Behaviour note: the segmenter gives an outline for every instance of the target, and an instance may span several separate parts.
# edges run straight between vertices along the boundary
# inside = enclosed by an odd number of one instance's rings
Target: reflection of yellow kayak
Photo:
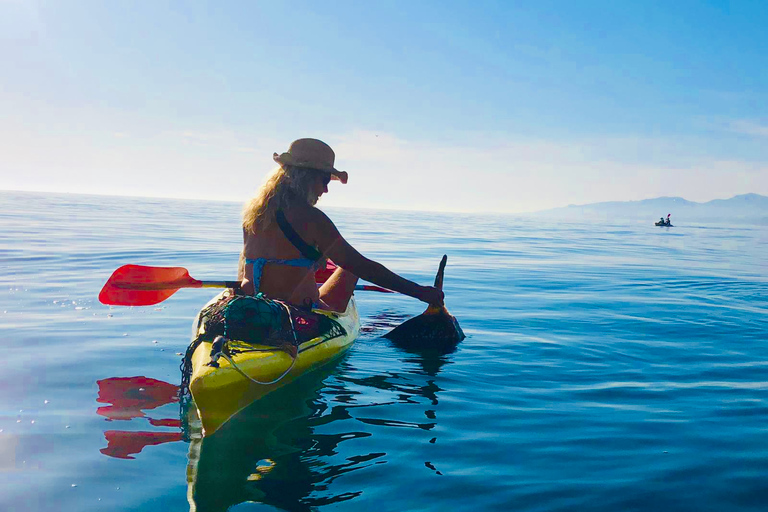
[[[203,341],[195,350],[192,356],[192,371],[189,387],[206,435],[210,435],[232,416],[253,402],[304,374],[334,360],[351,347],[360,330],[360,322],[354,298],[350,300],[346,312],[340,313],[316,309],[312,310],[335,321],[336,326],[334,333],[325,333],[300,345],[295,363],[288,352],[263,345],[248,345],[253,351],[240,352],[232,356],[235,367],[227,359],[220,359],[217,367],[209,366],[212,343]],[[193,337],[201,333],[205,327],[201,325]],[[200,325],[199,314],[193,325]],[[220,295],[211,300],[210,304],[220,299]],[[254,382],[275,382],[265,385]]]
[[[337,466],[317,456],[317,447],[328,442],[328,436],[314,432],[318,424],[327,425],[328,417],[318,423],[317,420],[326,407],[325,400],[317,398],[326,378],[337,371],[339,359],[335,361],[305,375],[293,384],[278,389],[242,410],[223,425],[215,434],[203,437],[200,422],[194,409],[190,409],[187,420],[190,441],[187,467],[188,499],[191,512],[224,512],[242,502],[257,502],[282,510],[309,510],[307,502],[317,486],[351,470],[345,464]],[[358,438],[340,426],[336,431],[345,433],[331,436],[337,444]],[[348,493],[342,492],[335,497],[326,489],[322,498],[325,504],[346,500]],[[366,460],[359,461],[354,467],[365,467]],[[335,419],[343,423],[347,416]]]

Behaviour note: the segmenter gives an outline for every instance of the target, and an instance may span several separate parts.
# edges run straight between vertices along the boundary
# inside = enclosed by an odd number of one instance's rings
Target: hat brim
[[[340,171],[331,166],[327,166],[313,162],[296,161],[290,153],[283,153],[281,154],[273,153],[273,160],[282,166],[286,165],[289,166],[309,168],[330,173],[331,179],[339,181],[344,184],[346,184],[348,180],[348,173],[344,171]]]

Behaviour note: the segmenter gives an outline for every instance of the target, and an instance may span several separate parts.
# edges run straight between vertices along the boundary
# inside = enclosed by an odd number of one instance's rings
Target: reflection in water
[[[287,510],[309,510],[314,507],[351,499],[361,493],[344,493],[315,496],[310,494],[326,491],[329,483],[338,476],[373,464],[384,453],[372,453],[351,458],[342,464],[323,464],[317,459],[334,454],[341,442],[372,435],[362,431],[351,431],[335,434],[320,434],[313,431],[318,426],[350,417],[347,406],[334,407],[328,410],[328,405],[316,399],[325,379],[338,365],[332,365],[298,379],[290,386],[278,389],[237,414],[211,436],[202,438],[199,426],[191,425],[193,432],[189,455],[188,478],[189,489],[188,494],[191,510],[204,511],[223,511],[236,504],[247,501],[256,501]]]
[[[106,417],[108,421],[127,420],[146,417],[144,410],[151,410],[170,403],[178,402],[178,386],[147,377],[139,376],[138,377],[110,378],[97,381],[99,389],[97,402],[111,404],[97,408],[97,413]],[[116,458],[133,459],[133,455],[140,453],[144,447],[182,440],[181,421],[177,418],[158,419],[147,418],[150,425],[158,427],[175,427],[175,432],[159,431],[129,431],[109,430],[104,432],[108,445],[100,450],[103,454]]]
[[[98,407],[97,413],[111,420],[127,420],[146,416],[143,410],[154,409],[169,403],[178,402],[178,386],[147,377],[138,376],[121,378],[116,377],[96,381],[99,388],[97,402],[111,404],[113,405]]]
[[[116,458],[129,459],[134,459],[133,455],[140,453],[143,448],[147,446],[163,444],[163,443],[181,441],[183,437],[181,432],[153,432],[117,431],[111,430],[104,433],[108,443],[107,447],[100,450],[103,454]]]
[[[398,347],[399,353],[405,355],[397,366],[410,369],[364,376],[343,360],[311,373],[261,399],[232,418],[213,435],[204,438],[194,407],[184,408],[184,419],[147,417],[146,411],[177,402],[178,386],[146,377],[112,378],[99,381],[98,403],[111,405],[99,407],[97,412],[109,420],[139,420],[161,429],[153,431],[105,431],[108,446],[100,451],[111,457],[133,459],[144,447],[190,439],[187,475],[189,504],[192,511],[223,511],[242,502],[259,502],[284,510],[307,511],[316,507],[354,499],[364,491],[333,484],[342,475],[388,462],[387,452],[365,450],[365,446],[386,446],[386,442],[354,444],[345,441],[359,440],[405,428],[429,433],[437,426],[438,385],[435,378],[443,366],[449,363],[451,350],[416,350],[412,347]],[[428,404],[423,413],[427,421],[409,421],[389,416],[403,409],[386,407],[397,404],[423,405]],[[369,337],[387,328],[388,317],[371,327]],[[430,460],[418,461],[436,475],[442,474]],[[394,342],[378,338],[375,342],[398,346]],[[380,396],[385,393],[386,400],[376,401],[371,395]],[[437,438],[432,436],[428,443],[435,443]]]
[[[307,375],[286,387],[279,389],[242,411],[211,436],[202,438],[199,422],[193,421],[188,470],[188,494],[191,510],[201,512],[224,511],[236,504],[249,501],[260,502],[283,510],[307,511],[317,507],[353,499],[363,493],[362,488],[333,492],[331,485],[341,475],[387,462],[387,453],[378,451],[357,453],[364,446],[380,446],[384,443],[344,443],[374,436],[379,428],[405,428],[429,431],[435,428],[437,420],[434,408],[440,388],[433,378],[448,361],[446,353],[411,351],[405,361],[419,364],[416,368],[404,374],[392,373],[358,378],[353,376],[356,370],[343,361]],[[386,417],[388,405],[399,403],[422,404],[425,398],[430,405],[424,413],[429,422],[410,422]],[[384,391],[396,400],[379,403],[360,396],[370,394],[371,389]],[[419,463],[441,476],[440,471],[428,460]],[[426,382],[415,383],[414,376],[428,377]],[[435,444],[435,436],[428,441]],[[335,379],[326,378],[335,373]],[[390,343],[382,339],[376,342]]]

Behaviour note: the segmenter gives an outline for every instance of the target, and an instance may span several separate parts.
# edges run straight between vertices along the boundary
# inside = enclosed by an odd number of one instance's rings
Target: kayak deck
[[[220,357],[218,367],[209,366],[212,343],[208,341],[200,342],[191,357],[192,371],[189,388],[203,426],[205,435],[210,435],[235,414],[250,404],[273,391],[295,380],[304,374],[331,362],[345,353],[352,345],[359,334],[360,322],[355,300],[353,296],[343,313],[315,309],[313,312],[327,316],[336,322],[340,328],[331,333],[325,333],[299,345],[295,363],[289,353],[271,346],[245,344],[251,351],[237,353],[231,356],[236,368],[226,359]],[[199,323],[199,313],[195,320],[193,338],[200,334],[205,328]],[[211,300],[210,304],[220,299],[220,295]],[[260,384],[253,381],[270,382],[270,384]]]

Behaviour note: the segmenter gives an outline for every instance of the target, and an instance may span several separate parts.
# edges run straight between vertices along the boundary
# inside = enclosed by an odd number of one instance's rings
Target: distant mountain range
[[[639,220],[656,221],[670,213],[673,222],[684,220],[714,220],[768,224],[768,197],[751,193],[735,196],[729,199],[719,199],[701,203],[690,201],[680,197],[662,197],[638,201],[614,202],[604,202],[581,205],[574,205],[536,212],[532,215],[550,217],[561,217],[630,218]]]

